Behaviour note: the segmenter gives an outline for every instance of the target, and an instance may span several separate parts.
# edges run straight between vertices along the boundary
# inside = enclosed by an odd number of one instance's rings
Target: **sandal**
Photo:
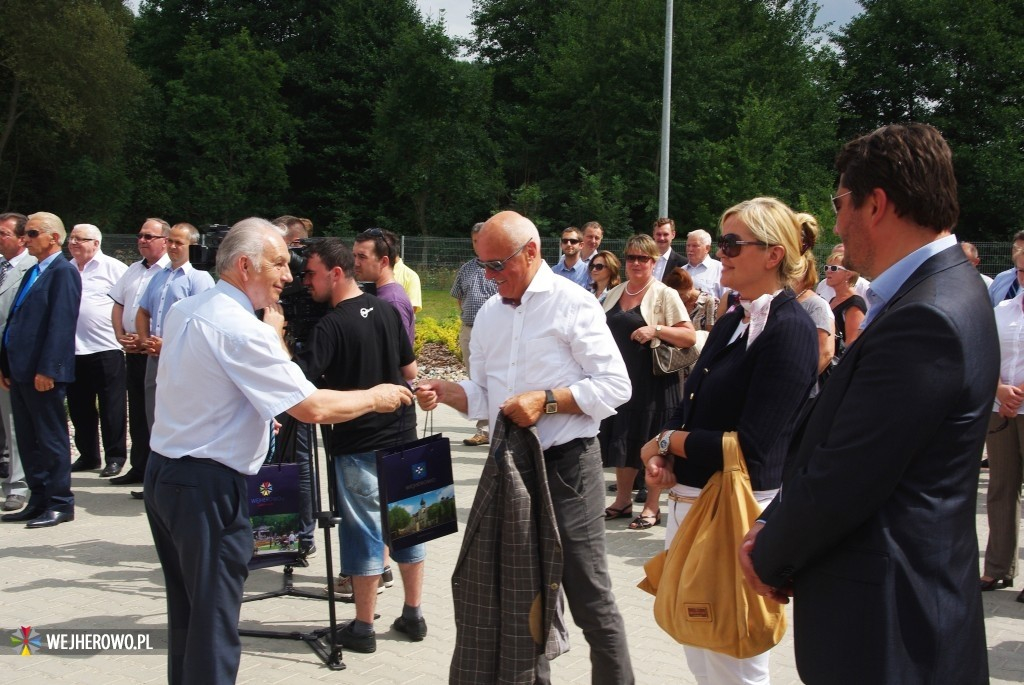
[[[632,504],[627,504],[626,506],[620,509],[616,509],[612,507],[605,508],[605,519],[609,520],[632,517]]]
[[[639,515],[628,525],[629,529],[638,530],[642,530],[651,528],[660,524],[661,520],[661,516],[660,511],[652,515]]]

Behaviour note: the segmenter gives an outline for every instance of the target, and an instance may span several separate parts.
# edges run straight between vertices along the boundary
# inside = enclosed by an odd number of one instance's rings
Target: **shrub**
[[[432,317],[421,317],[416,325],[416,334],[414,348],[414,352],[417,356],[425,343],[434,342],[442,344],[455,355],[460,355],[459,338],[460,321],[458,317],[448,317],[440,321]]]

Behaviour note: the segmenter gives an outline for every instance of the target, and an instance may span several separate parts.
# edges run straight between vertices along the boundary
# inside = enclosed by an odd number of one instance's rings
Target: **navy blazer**
[[[764,513],[767,522],[756,540],[752,558],[759,577],[777,588],[793,583],[796,662],[801,680],[810,683],[974,684],[988,682],[982,603],[978,587],[978,547],[975,522],[980,458],[999,373],[1000,359],[995,322],[985,287],[957,244],[928,259],[916,270],[848,350],[823,387],[796,436],[780,493]]]
[[[754,490],[770,490],[779,486],[795,419],[815,380],[819,352],[817,332],[811,319],[790,290],[784,290],[772,301],[765,328],[747,349],[747,334],[728,344],[743,317],[743,310],[739,308],[721,317],[714,327],[684,388],[684,399],[664,428],[689,430],[685,445],[686,458],[674,459],[675,476],[680,484],[701,488],[715,472],[722,470],[722,436],[724,432],[737,431]]]
[[[4,337],[7,341],[0,356],[4,376],[18,383],[33,383],[36,373],[52,378],[56,383],[68,383],[74,381],[75,357],[75,335],[82,290],[81,278],[77,268],[61,254],[38,277],[19,307],[12,305],[5,328]],[[19,288],[19,295],[24,287],[28,271]]]

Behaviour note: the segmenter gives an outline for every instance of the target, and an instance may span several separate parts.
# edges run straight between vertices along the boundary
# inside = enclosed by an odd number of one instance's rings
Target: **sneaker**
[[[468,446],[481,446],[489,444],[489,436],[484,433],[477,433],[471,437],[463,440],[463,443]]]
[[[24,507],[27,501],[25,496],[16,494],[8,495],[2,506],[2,511],[15,511]]]
[[[390,566],[386,566],[383,571],[381,575],[381,582],[384,588],[390,588],[394,585],[394,580],[392,570]]]
[[[353,622],[350,622],[336,632],[337,639],[341,646],[352,651],[363,653],[373,653],[376,649],[376,641],[374,632],[364,636],[356,635],[353,630]]]
[[[404,616],[399,616],[392,625],[395,630],[406,635],[413,641],[422,641],[427,633],[427,626],[425,621],[422,617],[414,621],[407,620]]]
[[[315,556],[317,552],[317,548],[314,542],[309,542],[307,543],[300,543],[299,551],[303,558],[309,558]]]
[[[334,589],[336,598],[344,602],[354,602],[354,591],[351,577],[340,574],[334,584]],[[381,576],[378,581],[377,594],[382,594],[385,587],[383,576]],[[328,595],[329,589],[325,588],[324,592]]]

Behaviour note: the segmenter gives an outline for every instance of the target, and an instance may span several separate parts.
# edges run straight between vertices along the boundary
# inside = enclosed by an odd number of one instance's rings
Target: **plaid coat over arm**
[[[450,672],[450,683],[472,685],[495,683],[528,685],[534,683],[537,658],[542,652],[551,660],[569,649],[561,608],[562,549],[547,481],[543,454],[535,429],[519,428],[504,416],[499,416],[491,442],[491,448],[470,513],[464,540],[452,579],[457,636]]]

